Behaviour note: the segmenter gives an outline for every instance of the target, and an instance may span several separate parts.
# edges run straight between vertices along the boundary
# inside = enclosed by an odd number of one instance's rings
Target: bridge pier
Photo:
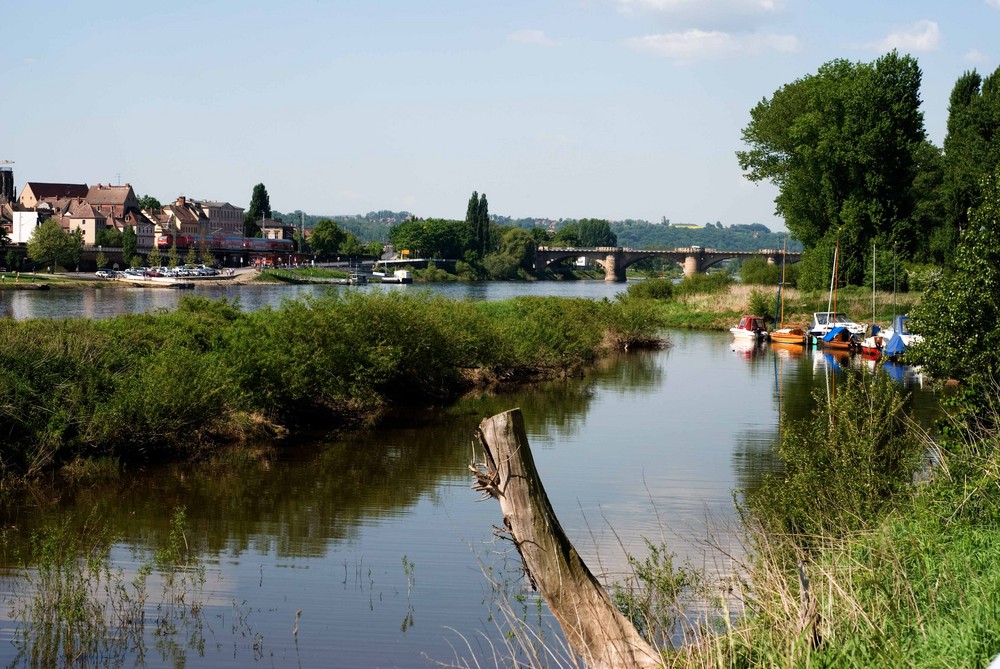
[[[619,264],[617,254],[609,254],[604,258],[605,282],[626,282],[627,279],[624,267]]]
[[[701,263],[699,257],[694,255],[687,255],[684,261],[683,268],[685,277],[691,277],[697,274],[701,271]]]

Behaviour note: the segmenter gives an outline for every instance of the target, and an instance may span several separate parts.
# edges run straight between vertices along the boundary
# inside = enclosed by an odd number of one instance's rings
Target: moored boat
[[[737,338],[758,340],[766,337],[766,326],[762,317],[754,315],[742,315],[737,326],[730,328],[730,332]]]
[[[845,327],[837,326],[832,329],[819,340],[823,348],[838,351],[854,351],[858,346],[858,340],[855,334]]]
[[[770,332],[768,336],[771,342],[793,345],[805,345],[807,338],[806,332],[801,327],[785,327]]]

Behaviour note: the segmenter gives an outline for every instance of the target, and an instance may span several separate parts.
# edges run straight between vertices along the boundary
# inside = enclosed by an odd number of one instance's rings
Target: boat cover
[[[892,327],[893,331],[903,335],[907,335],[911,334],[907,327],[907,322],[910,318],[909,315],[898,315],[893,318]]]
[[[832,329],[823,337],[823,341],[828,342],[833,341],[837,339],[839,334],[847,328],[841,326],[837,326]]]
[[[900,335],[899,331],[895,331],[884,347],[883,352],[886,356],[895,357],[903,354],[906,348]]]

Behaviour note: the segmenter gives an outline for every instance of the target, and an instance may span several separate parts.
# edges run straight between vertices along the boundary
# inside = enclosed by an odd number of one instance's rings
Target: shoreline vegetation
[[[29,480],[81,461],[110,460],[121,464],[197,457],[219,446],[277,438],[300,427],[350,428],[373,424],[390,406],[441,404],[473,388],[534,381],[577,373],[611,351],[663,345],[662,320],[651,300],[603,300],[523,297],[501,302],[470,303],[410,291],[403,293],[353,292],[286,301],[279,307],[243,313],[237,302],[182,296],[176,311],[128,315],[102,320],[0,320],[0,426],[5,436],[0,481]]]

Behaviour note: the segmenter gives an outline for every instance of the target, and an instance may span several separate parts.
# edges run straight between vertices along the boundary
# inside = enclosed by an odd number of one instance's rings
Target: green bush
[[[727,272],[714,272],[709,274],[697,274],[687,277],[674,287],[674,294],[678,296],[684,295],[707,294],[717,293],[726,291],[734,282],[732,276]]]
[[[238,433],[242,424],[343,423],[372,420],[388,403],[448,400],[477,381],[557,375],[591,362],[609,348],[657,343],[660,324],[654,306],[644,299],[625,302],[531,298],[489,303],[455,301],[422,293],[350,292],[285,302],[281,306],[244,314],[236,303],[183,297],[176,311],[126,316],[104,320],[26,321],[0,320],[0,432],[4,437],[0,476],[38,473],[80,457],[110,457],[124,462],[185,455]]]
[[[628,298],[639,298],[665,300],[672,299],[674,292],[674,285],[672,281],[668,279],[646,279],[646,280],[635,282],[631,282],[628,287],[627,294]]]
[[[766,476],[762,485],[747,496],[747,506],[762,525],[776,535],[800,537],[841,536],[855,530],[870,527],[881,520],[887,511],[907,498],[911,490],[912,474],[920,463],[922,443],[912,432],[904,410],[904,398],[898,386],[884,372],[875,375],[851,373],[832,398],[817,397],[818,407],[811,419],[800,422],[783,421],[779,452],[784,471]]]

